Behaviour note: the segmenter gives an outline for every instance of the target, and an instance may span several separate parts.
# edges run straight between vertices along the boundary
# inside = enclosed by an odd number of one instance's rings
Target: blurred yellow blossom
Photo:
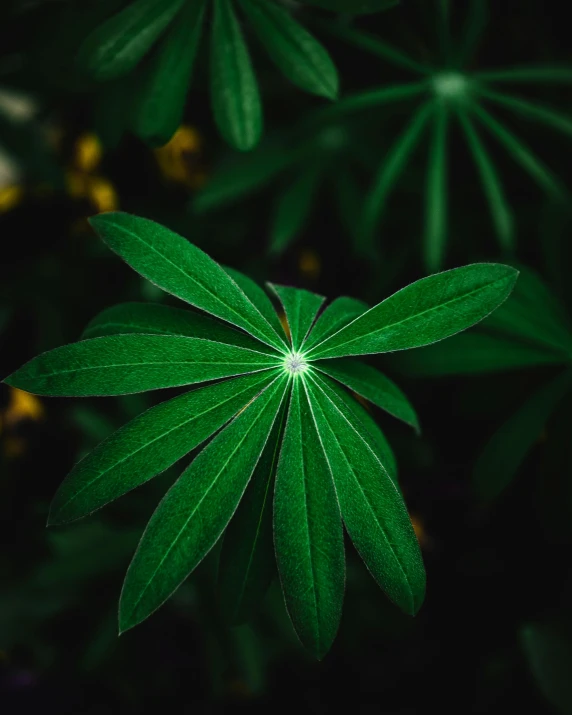
[[[312,280],[317,280],[321,273],[321,262],[317,253],[310,249],[303,249],[300,254],[299,259],[299,271],[303,276]]]
[[[167,180],[185,185],[189,189],[197,189],[204,185],[206,175],[199,161],[202,147],[202,141],[198,132],[192,126],[182,125],[175,133],[170,141],[165,145],[154,150],[155,157],[161,172]]]

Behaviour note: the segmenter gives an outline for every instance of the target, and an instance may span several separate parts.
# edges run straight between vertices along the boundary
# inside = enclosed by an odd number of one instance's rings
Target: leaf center
[[[286,355],[284,362],[284,369],[292,375],[298,375],[306,371],[309,367],[307,362],[303,353],[293,351]]]
[[[433,76],[433,87],[436,94],[440,98],[448,100],[453,99],[458,99],[462,97],[466,94],[469,82],[463,74],[452,71],[444,71]]]

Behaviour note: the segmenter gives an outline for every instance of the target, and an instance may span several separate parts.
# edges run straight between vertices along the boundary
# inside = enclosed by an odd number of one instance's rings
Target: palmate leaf
[[[504,265],[483,263],[450,270],[424,278],[399,291],[311,349],[308,353],[313,359],[394,351],[426,345],[448,337],[477,323],[499,306],[508,297],[514,286],[518,273],[515,269]]]
[[[83,517],[126,493],[165,470],[217,431],[254,397],[277,377],[274,370],[237,378],[193,391],[172,399],[148,410],[109,437],[77,464],[60,487],[52,503],[48,524],[59,524]]]
[[[128,570],[121,596],[119,617],[120,631],[124,631],[143,621],[170,596],[216,543],[235,511],[263,450],[288,386],[287,379],[283,376],[277,378],[206,447],[183,473],[161,502],[151,518]]]
[[[320,659],[332,644],[340,622],[345,575],[342,521],[369,569],[390,598],[407,613],[416,614],[423,597],[425,576],[417,542],[398,487],[395,455],[372,416],[347,392],[346,387],[417,428],[416,413],[398,388],[374,368],[330,354],[340,350],[345,354],[376,352],[434,341],[474,324],[502,302],[516,280],[517,270],[494,264],[476,264],[421,280],[373,308],[351,298],[338,298],[317,317],[324,299],[316,294],[286,286],[269,285],[282,303],[290,329],[288,340],[270,298],[248,276],[222,267],[178,235],[150,221],[125,214],[103,214],[93,221],[102,237],[142,275],[213,317],[163,306],[129,303],[106,309],[87,326],[83,340],[36,357],[5,380],[10,385],[45,395],[98,395],[123,394],[235,377],[160,403],[114,433],[74,467],[56,495],[50,513],[50,524],[66,523],[98,509],[160,473],[203,442],[211,439],[165,496],[149,522],[127,574],[120,602],[120,630],[125,630],[143,621],[170,596],[217,542],[223,545],[219,585],[222,603],[231,622],[243,622],[259,602],[274,572],[271,532],[273,523],[276,561],[288,611],[302,643]],[[224,545],[219,538],[230,523]]]
[[[297,379],[294,383],[284,438],[276,478],[274,530],[277,563],[287,608],[297,633],[304,645],[320,660],[328,651],[335,637],[341,616],[345,579],[345,567],[342,525],[336,493],[313,418],[313,408],[301,380]]]

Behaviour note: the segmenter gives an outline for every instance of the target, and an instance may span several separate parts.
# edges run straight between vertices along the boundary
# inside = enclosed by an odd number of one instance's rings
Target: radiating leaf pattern
[[[120,600],[119,625],[122,632],[144,621],[171,596],[216,544],[222,544],[219,579],[220,599],[230,623],[242,623],[255,611],[277,569],[288,612],[301,643],[319,660],[329,651],[340,624],[345,586],[344,526],[377,583],[404,612],[415,616],[424,598],[425,573],[417,539],[397,482],[397,463],[389,443],[371,415],[346,391],[346,387],[418,430],[417,414],[401,390],[380,371],[348,357],[433,343],[474,325],[505,301],[519,273],[513,268],[496,264],[475,264],[420,280],[373,307],[348,297],[337,298],[320,313],[325,298],[309,291],[269,283],[267,287],[282,305],[290,329],[287,338],[270,297],[246,275],[222,267],[182,237],[149,220],[118,212],[98,215],[91,223],[106,243],[146,279],[208,315],[161,305],[126,303],[105,309],[88,324],[81,341],[53,349],[33,359],[4,380],[11,386],[44,395],[117,395],[215,381],[151,408],[108,437],[74,467],[54,497],[48,523],[61,524],[83,517],[150,480],[206,442],[159,504],[147,525],[127,573]],[[554,325],[549,339],[562,338]]]

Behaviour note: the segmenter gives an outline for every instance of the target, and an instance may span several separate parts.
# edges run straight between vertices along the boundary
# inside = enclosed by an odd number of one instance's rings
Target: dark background
[[[464,713],[553,712],[532,677],[520,644],[521,627],[530,622],[564,618],[570,599],[571,498],[569,434],[570,408],[563,407],[546,429],[509,490],[495,503],[482,506],[471,495],[470,476],[477,454],[494,430],[518,404],[522,394],[550,374],[550,367],[493,376],[424,380],[405,378],[381,358],[375,363],[395,378],[418,409],[424,434],[417,439],[407,428],[376,412],[397,454],[406,501],[418,527],[428,575],[427,600],[415,620],[401,614],[378,589],[348,544],[348,583],[341,629],[331,652],[320,664],[306,656],[291,630],[276,583],[252,625],[229,630],[216,606],[209,558],[166,606],[142,625],[117,639],[114,619],[122,579],[138,537],[155,504],[182,467],[176,468],[78,525],[47,531],[44,526],[50,499],[73,463],[88,449],[140,411],[166,397],[153,394],[123,398],[41,399],[42,416],[2,422],[0,460],[0,712],[8,714],[38,710],[82,714],[231,711],[294,708],[320,713],[343,707],[362,713],[410,714],[430,711]],[[33,166],[22,181],[23,200],[0,215],[0,376],[4,376],[41,351],[76,340],[85,324],[102,308],[124,300],[164,300],[99,243],[84,222],[97,209],[89,198],[71,197],[65,179],[75,164],[78,140],[94,126],[91,92],[71,92],[43,74],[35,59],[21,71],[2,71],[0,85],[36,93],[43,115],[59,128],[62,139],[52,158],[64,179],[39,177]],[[270,187],[228,209],[198,218],[188,208],[193,189],[166,181],[149,149],[127,136],[114,151],[105,151],[95,173],[113,184],[120,209],[153,218],[177,230],[218,260],[258,278],[305,287],[327,296],[350,295],[373,302],[423,275],[419,246],[422,223],[423,151],[411,164],[391,199],[381,238],[385,257],[378,271],[357,256],[326,192],[317,196],[309,225],[283,257],[271,260],[266,253]],[[504,0],[492,4],[490,22],[473,66],[480,69],[529,62],[571,61],[567,3]],[[565,301],[568,290],[570,222],[565,210],[552,204],[500,150],[495,158],[519,220],[517,259],[540,272]],[[473,164],[454,130],[451,136],[451,244],[446,267],[499,257]],[[435,44],[430,4],[403,1],[401,7],[359,23],[420,57]],[[211,173],[226,149],[213,128],[202,58],[184,119],[202,138],[201,152],[184,157],[191,171]],[[52,2],[21,16],[0,9],[0,68],[13,54],[37,57],[38,42],[46,35]],[[347,45],[322,35],[338,66],[345,92],[401,80],[402,72]],[[349,151],[364,150],[379,158],[407,114],[407,108],[384,108],[348,122]],[[277,132],[316,103],[277,81],[270,69],[260,71],[267,127]],[[570,184],[572,143],[549,130],[519,121],[518,131],[566,183]],[[572,110],[572,88],[563,86],[525,88],[564,112]],[[6,416],[12,398],[7,387],[0,385],[0,412]],[[303,270],[309,254],[320,269]]]

